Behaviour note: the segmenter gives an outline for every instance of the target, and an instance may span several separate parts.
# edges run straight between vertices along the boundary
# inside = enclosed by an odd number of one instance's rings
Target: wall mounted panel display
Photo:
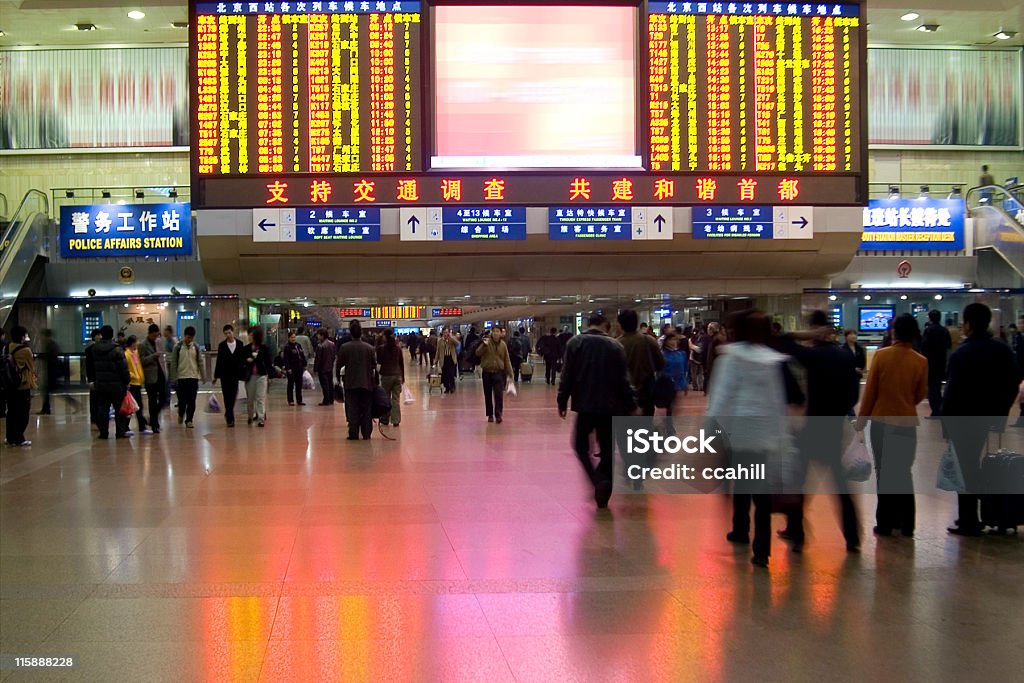
[[[859,4],[663,2],[648,2],[648,35],[650,104],[650,168],[654,171],[698,171],[859,173],[862,161],[860,70],[863,46]]]
[[[1022,142],[1022,50],[871,48],[868,60],[870,144],[901,147],[934,146],[979,147],[1021,149]]]
[[[189,108],[186,71],[187,50],[180,48],[122,48],[0,51],[0,150],[12,150],[182,146],[189,145]]]
[[[860,250],[867,251],[910,250],[934,250],[957,251],[965,249],[965,203],[963,199],[925,198],[895,198],[891,199],[872,199],[863,213],[864,228]]]
[[[420,169],[419,117],[414,108],[420,92],[420,3],[416,0],[382,2],[199,2],[195,7],[192,34],[196,68],[193,81],[196,92],[194,163],[198,175],[209,176],[291,173],[363,173]]]
[[[61,258],[179,256],[192,254],[192,231],[190,205],[186,203],[164,204],[117,204],[61,206],[59,227]]]

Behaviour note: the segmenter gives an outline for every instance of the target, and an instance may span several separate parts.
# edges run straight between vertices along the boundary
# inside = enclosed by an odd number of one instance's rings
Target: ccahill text
[[[74,238],[69,240],[69,248],[74,251],[98,251],[130,249],[181,249],[184,245],[184,237],[150,237],[140,238],[134,237],[86,238]]]

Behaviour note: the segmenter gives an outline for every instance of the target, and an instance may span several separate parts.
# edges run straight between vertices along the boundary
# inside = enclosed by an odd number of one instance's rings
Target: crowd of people
[[[482,381],[485,417],[490,424],[504,422],[504,396],[532,372],[532,353],[544,361],[546,383],[558,385],[556,403],[561,418],[576,412],[574,446],[599,508],[606,508],[613,489],[614,441],[611,424],[615,416],[672,416],[679,400],[696,391],[707,395],[706,417],[732,422],[728,431],[732,459],[742,463],[786,456],[776,451],[787,441],[785,417],[797,409],[816,419],[795,437],[798,471],[819,460],[832,474],[847,550],[858,553],[861,543],[858,514],[841,465],[843,425],[851,422],[857,431],[868,427],[879,496],[873,530],[878,537],[913,537],[916,521],[912,473],[917,443],[918,404],[927,399],[931,418],[970,416],[1006,417],[1018,397],[1024,363],[1024,334],[1013,325],[1005,342],[989,331],[992,312],[977,302],[964,308],[962,332],[954,337],[933,310],[923,331],[909,313],[895,318],[868,371],[867,355],[853,331],[836,331],[821,310],[810,316],[808,329],[787,334],[760,311],[746,311],[702,328],[663,326],[658,335],[631,310],[621,310],[613,322],[596,312],[579,336],[552,328],[533,343],[524,327],[509,333],[500,325],[462,335],[454,328],[398,338],[392,329],[371,336],[354,320],[337,340],[321,329],[312,341],[303,330],[289,332],[284,348],[274,357],[260,327],[251,327],[240,340],[231,324],[224,326],[212,373],[212,384],[221,383],[222,402],[216,407],[232,429],[240,390],[245,392],[248,425],[266,426],[268,385],[274,378],[285,378],[288,406],[304,406],[303,393],[320,384],[323,407],[344,401],[350,440],[371,439],[374,416],[382,426],[400,427],[408,361],[439,378],[444,393],[452,393],[461,374],[478,373]],[[91,419],[100,439],[108,439],[111,417],[117,439],[133,437],[130,421],[134,414],[139,434],[160,434],[162,412],[175,397],[178,424],[193,429],[200,384],[208,380],[205,360],[192,327],[184,328],[181,340],[152,324],[145,339],[115,334],[112,326],[99,327],[83,356]],[[32,393],[40,383],[27,329],[16,325],[2,345],[3,410],[7,418],[7,445],[30,446],[26,434]],[[949,533],[973,537],[983,532],[978,512],[979,462],[989,431],[951,425],[945,430],[954,447],[967,489],[959,497],[959,517]],[[766,567],[771,550],[770,513],[781,505],[763,492],[739,487],[733,491],[733,523],[727,541],[753,545],[753,564]],[[786,526],[779,534],[799,553],[805,541],[802,496],[787,497]],[[51,345],[53,336],[44,334],[42,361],[53,377],[59,361]],[[49,413],[52,385],[45,381],[42,413]],[[596,462],[592,456],[592,436],[597,445]]]

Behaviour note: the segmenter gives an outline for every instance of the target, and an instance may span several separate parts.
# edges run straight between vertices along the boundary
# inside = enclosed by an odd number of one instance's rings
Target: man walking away
[[[30,447],[32,442],[25,439],[25,432],[29,423],[32,389],[36,388],[36,378],[32,350],[25,341],[29,334],[24,326],[15,326],[11,331],[11,341],[8,346],[6,356],[10,357],[16,371],[14,378],[6,378],[4,387],[7,403],[7,416],[6,443],[13,447]],[[5,356],[4,363],[8,362]],[[6,376],[7,367],[4,371]]]
[[[512,340],[508,343],[513,372],[513,380],[517,385],[520,380],[520,370],[525,358],[523,351],[523,339],[520,332],[516,330]]]
[[[600,508],[606,508],[613,488],[613,416],[633,414],[636,406],[632,389],[629,382],[625,352],[621,346],[608,335],[610,327],[608,320],[601,314],[592,313],[588,320],[588,329],[567,343],[564,364],[557,395],[557,404],[560,417],[565,420],[569,408],[577,414],[574,437],[575,451],[584,471],[594,487],[596,505]],[[594,468],[590,453],[590,435],[595,432],[600,450],[598,466]]]
[[[322,401],[318,405],[323,406],[334,405],[334,395],[333,374],[337,356],[337,352],[334,342],[330,340],[325,330],[319,330],[318,335],[318,343],[315,350],[314,365],[322,391]]]
[[[947,357],[952,345],[951,335],[945,327],[941,325],[941,313],[935,309],[928,312],[929,321],[926,325],[922,337],[922,353],[928,361],[928,400],[932,418],[937,417],[941,414],[942,402],[942,383],[946,374]]]
[[[486,414],[488,422],[495,422],[501,424],[503,420],[503,398],[507,380],[511,379],[513,375],[512,363],[507,345],[503,339],[505,330],[503,326],[495,326],[489,332],[485,332],[486,336],[476,349],[475,354],[480,360],[482,375]]]
[[[101,339],[100,328],[93,330],[91,343],[84,348],[85,369],[86,379],[89,390],[89,396],[88,400],[89,404],[90,423],[98,428],[99,422],[98,409],[99,401],[97,393],[95,389],[95,375],[94,352],[95,346]]]
[[[168,375],[165,358],[160,343],[160,329],[158,325],[152,323],[148,328],[148,336],[139,343],[139,357],[144,372],[149,414],[150,418],[149,423],[154,434],[158,434],[160,430],[159,416],[162,409],[166,404],[165,400],[167,379]]]
[[[175,347],[171,355],[171,374],[177,383],[178,415],[178,424],[185,423],[186,428],[194,428],[193,420],[196,409],[196,403],[200,381],[205,381],[205,373],[201,356],[198,346],[194,343],[195,327],[189,326],[184,330],[183,338]]]
[[[391,412],[380,417],[380,425],[386,425],[390,424],[394,427],[399,427],[401,420],[402,387],[405,382],[405,374],[404,355],[392,329],[388,328],[384,332],[382,341],[376,348],[377,362],[380,366],[381,385],[390,398],[392,408]]]
[[[638,403],[644,416],[654,416],[654,384],[655,376],[665,365],[664,357],[654,336],[638,333],[638,317],[635,311],[627,309],[619,312],[618,321],[624,333],[619,341],[625,350],[629,372],[630,381],[636,392]]]
[[[965,307],[963,314],[964,343],[951,355],[943,408],[944,427],[952,442],[962,470],[966,491],[958,495],[959,518],[956,526],[948,528],[949,533],[964,536],[981,536],[982,525],[978,515],[979,491],[982,485],[980,463],[991,429],[1002,431],[1006,417],[1016,398],[1022,372],[1008,346],[993,338],[989,330],[992,314],[988,307],[980,303],[972,303]]]
[[[287,388],[286,393],[289,407],[295,404],[304,406],[302,391],[303,377],[307,367],[307,357],[297,340],[297,336],[293,331],[288,338],[288,342],[282,351],[285,372],[287,377]]]
[[[221,381],[224,405],[223,411],[228,428],[235,427],[234,409],[237,399],[239,383],[242,378],[242,364],[245,356],[244,345],[235,336],[232,324],[226,324],[223,328],[224,339],[219,345],[215,364],[213,385],[216,385],[217,381]]]
[[[559,343],[557,337],[557,329],[552,327],[547,335],[544,335],[538,340],[536,350],[543,357],[545,364],[545,369],[546,383],[553,386],[555,383],[558,361],[561,357]]]
[[[128,389],[130,378],[129,370],[123,349],[113,341],[115,332],[111,326],[107,325],[100,328],[101,340],[93,346],[93,356],[95,371],[95,387],[97,394],[97,424],[100,439],[109,439],[109,413],[113,407],[115,426],[115,438],[126,438],[129,424],[129,417],[121,415],[120,408]]]
[[[425,342],[426,350],[429,357],[429,366],[434,367],[436,363],[438,344],[439,341],[436,330],[432,329]]]
[[[358,320],[353,320],[348,327],[352,340],[343,345],[337,357],[337,374],[342,379],[346,397],[345,403],[348,426],[348,440],[358,440],[361,434],[363,439],[370,439],[372,432],[372,395],[375,384],[375,371],[376,356],[374,348],[362,340],[362,329]]]

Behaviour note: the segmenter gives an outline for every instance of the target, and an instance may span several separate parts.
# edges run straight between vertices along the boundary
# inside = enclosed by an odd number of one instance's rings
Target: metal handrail
[[[43,192],[34,189],[28,191],[16,211],[0,242],[0,319],[0,326],[5,324],[23,285],[30,272],[35,259],[43,250],[46,237],[46,227],[50,222],[48,197]],[[33,237],[31,242],[27,244],[28,237]]]
[[[954,195],[958,192],[962,193],[963,189],[970,183],[942,181],[944,182],[868,182],[869,196],[873,198],[890,195],[890,188],[897,187],[901,196],[914,197],[920,195],[922,187],[927,187],[929,195],[933,197],[945,197],[949,195]]]
[[[0,193],[0,206],[3,206],[0,209],[0,219],[6,219],[8,214],[8,209],[9,207],[7,198],[5,194]]]

